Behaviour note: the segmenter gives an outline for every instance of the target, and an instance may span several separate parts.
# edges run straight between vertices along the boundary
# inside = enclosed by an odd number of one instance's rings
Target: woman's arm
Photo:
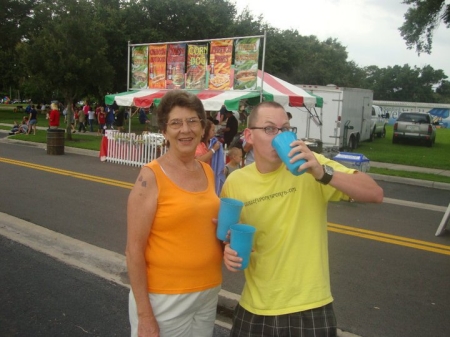
[[[126,256],[128,272],[131,286],[135,299],[137,307],[138,321],[138,336],[159,336],[159,327],[152,309],[148,294],[147,277],[145,254],[148,238],[150,234],[151,226],[156,212],[157,206],[158,191],[154,174],[149,168],[143,167],[128,198],[127,213],[127,239]]]

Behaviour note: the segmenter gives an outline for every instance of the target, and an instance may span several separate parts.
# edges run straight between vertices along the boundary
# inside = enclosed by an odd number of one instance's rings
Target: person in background
[[[249,143],[245,140],[244,139],[243,146],[243,150],[245,154],[245,166],[249,165],[254,162],[254,157],[253,148],[252,144]]]
[[[241,168],[242,156],[242,150],[237,147],[233,147],[228,150],[228,152],[229,162],[225,165],[224,172],[225,177],[226,179],[229,175],[229,174],[236,170]]]
[[[9,133],[9,135],[22,134],[28,134],[29,125],[29,121],[28,116],[24,116],[20,124],[19,124],[15,121],[13,125],[13,127]]]
[[[86,120],[86,116],[83,110],[79,110],[78,113],[78,119],[79,125],[78,130],[80,133],[83,128],[83,133],[87,132],[86,131],[86,124],[85,126]]]
[[[237,133],[238,129],[238,122],[232,111],[231,111],[226,110],[226,115],[227,119],[226,124],[224,131],[224,142],[228,148]]]
[[[90,108],[88,112],[88,121],[90,132],[93,132],[93,128],[95,119],[95,110],[92,108]]]
[[[124,123],[125,115],[126,110],[124,106],[120,106],[116,111],[115,120],[115,126],[116,126],[118,131],[121,132],[123,131],[123,127]]]
[[[60,112],[56,103],[51,103],[50,109],[51,107],[51,109],[48,115],[49,125],[49,129],[56,129],[59,127],[60,123]]]
[[[307,171],[298,177],[288,171],[271,144],[274,137],[281,132],[293,130],[283,106],[275,102],[262,102],[254,108],[249,117],[249,125],[245,132],[246,141],[253,146],[255,163],[236,171],[226,179],[221,196],[241,200],[244,204],[239,221],[256,227],[254,246],[249,265],[245,272],[246,282],[239,302],[234,313],[232,330],[230,336],[291,336],[294,330],[296,336],[336,337],[336,321],[333,308],[329,274],[327,228],[327,206],[329,201],[350,200],[365,202],[382,203],[383,191],[371,177],[311,151],[303,141],[297,140],[291,143],[290,157],[293,162],[302,159],[307,161],[298,169]],[[224,264],[229,271],[237,272],[242,260],[227,242],[224,251]]]
[[[87,122],[89,117],[89,112],[91,109],[91,108],[88,101],[85,101],[85,103],[83,107],[83,113],[85,114],[85,118],[86,124]],[[87,127],[87,124],[85,126]]]
[[[26,134],[30,134],[32,129],[33,129],[33,134],[36,135],[37,116],[38,113],[36,109],[34,103],[31,107],[28,119],[28,133]]]
[[[42,103],[41,108],[41,114],[46,114],[47,112],[47,108],[45,104],[46,103]]]
[[[114,126],[115,114],[113,105],[110,105],[106,107],[106,127],[111,130],[114,129],[113,124]]]
[[[210,120],[206,120],[206,124],[202,138],[196,149],[195,155],[196,159],[210,164],[212,159],[214,155],[219,149],[221,145],[221,142],[216,142],[211,147],[210,140],[215,136],[215,129],[213,124]]]
[[[198,337],[211,337],[213,333],[222,274],[221,275],[222,244],[216,237],[216,226],[212,219],[217,217],[220,201],[214,190],[214,175],[210,165],[195,159],[195,151],[205,131],[206,116],[203,106],[198,97],[182,90],[171,90],[163,96],[157,110],[158,126],[170,146],[166,153],[143,167],[129,196],[127,210],[127,236],[126,259],[131,288],[129,298],[129,314],[132,337],[146,337],[150,336],[167,337],[185,336]]]
[[[98,126],[98,130],[97,135],[103,135],[105,132],[106,119],[106,115],[103,104],[99,107],[99,111],[97,117]]]

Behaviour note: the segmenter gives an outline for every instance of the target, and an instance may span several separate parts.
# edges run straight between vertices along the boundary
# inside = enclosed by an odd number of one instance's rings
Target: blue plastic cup
[[[275,136],[272,141],[272,145],[283,162],[287,167],[291,173],[295,175],[299,175],[303,174],[306,170],[298,171],[299,167],[307,160],[301,159],[296,161],[290,164],[290,159],[291,159],[288,155],[291,149],[290,145],[293,141],[297,140],[296,134],[287,130],[286,132],[282,132]]]
[[[218,217],[218,224],[216,232],[217,238],[222,241],[225,241],[229,229],[231,225],[236,224],[239,222],[241,211],[244,205],[243,202],[236,199],[228,198],[220,198],[220,207]]]
[[[235,224],[230,226],[231,234],[231,238],[230,247],[237,252],[238,256],[242,258],[242,262],[240,270],[247,268],[249,263],[251,251],[252,251],[254,235],[256,228],[252,226],[244,224]]]

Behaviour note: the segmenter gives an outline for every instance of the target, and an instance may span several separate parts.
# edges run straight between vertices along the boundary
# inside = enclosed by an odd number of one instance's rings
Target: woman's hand
[[[220,142],[216,142],[212,147],[214,150],[215,151],[216,151],[220,148],[221,144]]]
[[[142,317],[139,318],[138,329],[138,337],[160,337],[159,325],[158,324],[154,316],[150,316],[152,317],[146,317],[142,318]]]

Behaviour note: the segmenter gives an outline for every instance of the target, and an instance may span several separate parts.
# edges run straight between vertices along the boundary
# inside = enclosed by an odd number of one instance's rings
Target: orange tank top
[[[216,226],[212,221],[213,217],[217,219],[220,201],[215,192],[214,183],[214,174],[210,166],[204,163],[200,162],[207,177],[208,185],[206,190],[198,192],[190,192],[179,187],[166,176],[158,162],[155,160],[146,165],[155,173],[158,190],[157,210],[152,224],[145,255],[147,265],[148,289],[149,293],[168,294],[177,294],[195,292],[215,287],[221,284],[222,278],[221,268],[222,254],[221,242],[216,238]]]

